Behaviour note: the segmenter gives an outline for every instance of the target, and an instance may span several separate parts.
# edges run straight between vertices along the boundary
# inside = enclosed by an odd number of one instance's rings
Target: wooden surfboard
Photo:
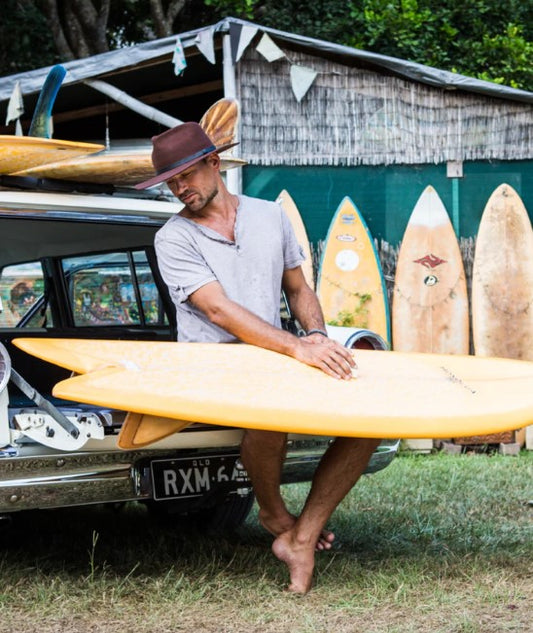
[[[113,151],[105,152],[91,156],[85,156],[44,165],[39,165],[12,175],[39,177],[98,184],[112,184],[116,186],[129,186],[134,185],[155,175],[151,159],[151,148],[141,151]],[[225,158],[221,157],[221,171],[241,166],[247,162],[237,158]]]
[[[141,151],[109,152],[102,152],[96,155],[79,157],[43,165],[39,165],[19,172],[13,175],[57,179],[98,184],[109,184],[130,186],[150,177],[155,174],[151,159],[151,148]]]
[[[332,219],[326,239],[319,269],[317,284],[317,292],[326,321],[330,325],[365,328],[374,331],[390,344],[389,314],[387,293],[379,259],[372,237],[364,220],[356,206],[349,197],[345,197]]]
[[[493,192],[486,205],[480,224],[476,242],[472,281],[472,322],[475,353],[480,356],[495,356],[511,358],[533,360],[533,230],[526,210],[517,192],[510,185],[502,184]]]
[[[151,159],[152,147],[136,149],[111,150],[90,156],[75,157],[69,160],[39,164],[29,168],[23,168],[14,175],[65,180],[97,184],[109,184],[117,186],[131,186],[148,179],[155,175]],[[209,108],[201,119],[200,123],[215,145],[221,146],[235,141],[239,117],[239,108],[236,100],[224,98],[219,100]],[[221,153],[221,172],[248,164],[245,160],[233,156],[231,150]]]
[[[408,352],[426,352],[448,354],[469,354],[469,319],[466,280],[460,249],[448,213],[433,186],[427,186],[417,201],[406,228],[398,257],[395,279],[392,310],[392,337],[394,350]]]
[[[14,340],[15,345],[30,354],[82,374],[58,383],[54,389],[54,396],[75,401],[107,406],[149,416],[159,416],[184,421],[197,421],[216,425],[331,436],[376,437],[445,437],[505,430],[533,421],[533,362],[452,355],[410,354],[373,350],[356,350],[355,357],[358,365],[357,376],[348,381],[336,380],[315,369],[286,356],[254,346],[192,343],[27,338]]]
[[[313,260],[308,235],[303,220],[297,207],[294,201],[290,195],[286,190],[282,190],[276,200],[282,207],[289,218],[299,244],[305,256],[305,260],[302,265],[303,273],[308,285],[314,290],[315,288],[315,283],[313,265]]]
[[[11,174],[40,165],[98,152],[104,149],[103,145],[54,139],[24,136],[0,135],[0,175]]]

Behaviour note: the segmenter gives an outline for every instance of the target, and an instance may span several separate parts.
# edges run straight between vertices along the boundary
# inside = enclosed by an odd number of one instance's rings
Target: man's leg
[[[272,548],[275,555],[288,566],[291,580],[289,590],[298,593],[306,593],[311,588],[314,565],[315,545],[322,529],[337,506],[361,476],[380,440],[369,439],[337,438],[324,455],[315,473],[311,489],[301,514],[291,529],[281,534],[274,542]]]
[[[281,495],[281,479],[283,463],[286,455],[287,434],[278,432],[246,430],[241,445],[241,458],[251,480],[259,507],[259,519],[264,528],[276,537],[292,528],[296,521],[296,517],[289,513]],[[330,549],[334,538],[334,534],[326,530],[320,530],[314,546],[319,550]]]
[[[259,507],[259,519],[265,528],[276,536],[290,528],[294,522],[283,501],[280,490],[282,468],[286,453],[287,434],[267,431],[246,430],[241,445],[241,458],[244,466],[252,482],[255,494]]]

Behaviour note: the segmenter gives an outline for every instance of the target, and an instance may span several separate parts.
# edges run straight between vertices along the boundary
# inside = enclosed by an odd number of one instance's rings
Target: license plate
[[[249,485],[249,479],[239,459],[239,455],[220,455],[198,458],[188,458],[155,460],[151,461],[151,469],[154,498],[156,500],[199,497],[221,486],[227,487],[229,491],[244,487]]]

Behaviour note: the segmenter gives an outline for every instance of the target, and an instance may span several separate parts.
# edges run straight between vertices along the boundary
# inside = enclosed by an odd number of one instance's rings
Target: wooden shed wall
[[[533,105],[458,91],[449,91],[364,69],[346,66],[300,52],[285,51],[289,58],[269,63],[251,46],[238,65],[238,87],[242,110],[242,137],[241,154],[253,165],[320,165],[339,166],[443,163],[452,160],[520,160],[533,158]],[[302,102],[298,103],[291,88],[290,75],[291,64],[298,64],[314,69],[319,73]]]

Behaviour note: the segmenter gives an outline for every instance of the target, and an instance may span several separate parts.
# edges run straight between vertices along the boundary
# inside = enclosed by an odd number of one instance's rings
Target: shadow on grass
[[[524,464],[501,459],[439,458],[426,457],[422,459],[400,458],[382,473],[362,479],[330,520],[338,538],[333,553],[317,557],[319,570],[338,569],[356,561],[359,568],[386,569],[393,561],[405,564],[423,564],[436,569],[474,557],[488,564],[525,566],[532,553],[530,534],[531,509],[522,503],[522,488],[530,486],[531,458]],[[45,575],[68,574],[83,576],[105,568],[112,575],[141,574],[156,578],[176,566],[195,577],[230,568],[237,576],[259,575],[262,568],[276,575],[276,567],[269,569],[271,537],[258,525],[255,507],[244,526],[231,536],[206,535],[187,516],[162,520],[148,512],[142,503],[114,507],[97,506],[17,514],[1,531],[0,561],[4,570],[36,570]],[[285,488],[290,510],[298,511],[305,499],[309,486],[299,485]]]
[[[136,565],[146,573],[159,573],[177,562],[185,566],[194,565],[196,560],[206,559],[215,548],[218,557],[230,559],[235,555],[235,547],[243,546],[238,535],[216,538],[200,531],[196,524],[186,517],[175,517],[171,520],[154,516],[141,504],[132,503],[119,506],[96,506],[20,513],[12,517],[12,521],[4,526],[0,534],[2,544],[0,555],[5,565],[15,564],[38,567],[44,573],[87,571],[90,565],[110,568],[117,573],[129,572]]]

